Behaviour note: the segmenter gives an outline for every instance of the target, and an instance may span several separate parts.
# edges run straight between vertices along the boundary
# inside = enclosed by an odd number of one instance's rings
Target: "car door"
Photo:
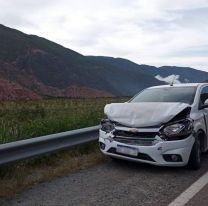
[[[202,88],[200,95],[199,106],[204,105],[205,102],[208,98],[208,86],[206,86]],[[201,110],[203,112],[205,121],[206,131],[207,137],[205,141],[205,150],[208,146],[207,142],[208,144],[208,108],[205,108]]]

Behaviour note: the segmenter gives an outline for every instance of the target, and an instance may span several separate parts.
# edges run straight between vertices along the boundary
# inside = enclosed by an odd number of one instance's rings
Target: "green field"
[[[86,127],[91,126],[97,125],[104,116],[103,111],[104,106],[108,103],[115,102],[124,102],[129,98],[99,98],[97,99],[56,99],[36,101],[16,102],[0,102],[0,144],[18,140],[40,136],[55,133]]]

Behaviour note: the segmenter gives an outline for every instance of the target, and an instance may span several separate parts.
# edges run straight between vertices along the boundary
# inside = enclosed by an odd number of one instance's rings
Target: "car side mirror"
[[[200,109],[208,108],[208,99],[206,99],[203,105],[200,106]]]

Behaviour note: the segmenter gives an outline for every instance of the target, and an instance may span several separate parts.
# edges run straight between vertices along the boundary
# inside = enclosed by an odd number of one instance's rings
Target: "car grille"
[[[121,137],[126,137],[141,138],[146,138],[144,139],[151,138],[155,138],[155,136],[159,133],[155,132],[139,132],[135,133],[127,131],[121,130],[115,130],[113,134],[116,136]]]
[[[118,142],[127,144],[131,145],[146,146],[151,146],[155,144],[156,143],[155,139],[149,139],[143,140],[135,139],[131,139],[119,138],[115,137],[114,140]]]
[[[147,146],[151,146],[155,144],[156,142],[155,136],[159,133],[155,132],[142,132],[134,133],[127,131],[119,130],[115,130],[113,134],[114,134],[114,140],[118,142],[132,145]]]

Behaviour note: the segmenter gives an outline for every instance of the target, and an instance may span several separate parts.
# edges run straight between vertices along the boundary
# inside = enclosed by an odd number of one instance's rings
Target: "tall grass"
[[[127,98],[100,98],[98,99],[56,99],[36,101],[18,102],[6,102],[0,103],[0,144],[18,140],[23,139],[55,133],[91,126],[99,124],[100,121],[103,117],[103,110],[104,106],[108,103],[115,102],[123,102],[127,100]]]

